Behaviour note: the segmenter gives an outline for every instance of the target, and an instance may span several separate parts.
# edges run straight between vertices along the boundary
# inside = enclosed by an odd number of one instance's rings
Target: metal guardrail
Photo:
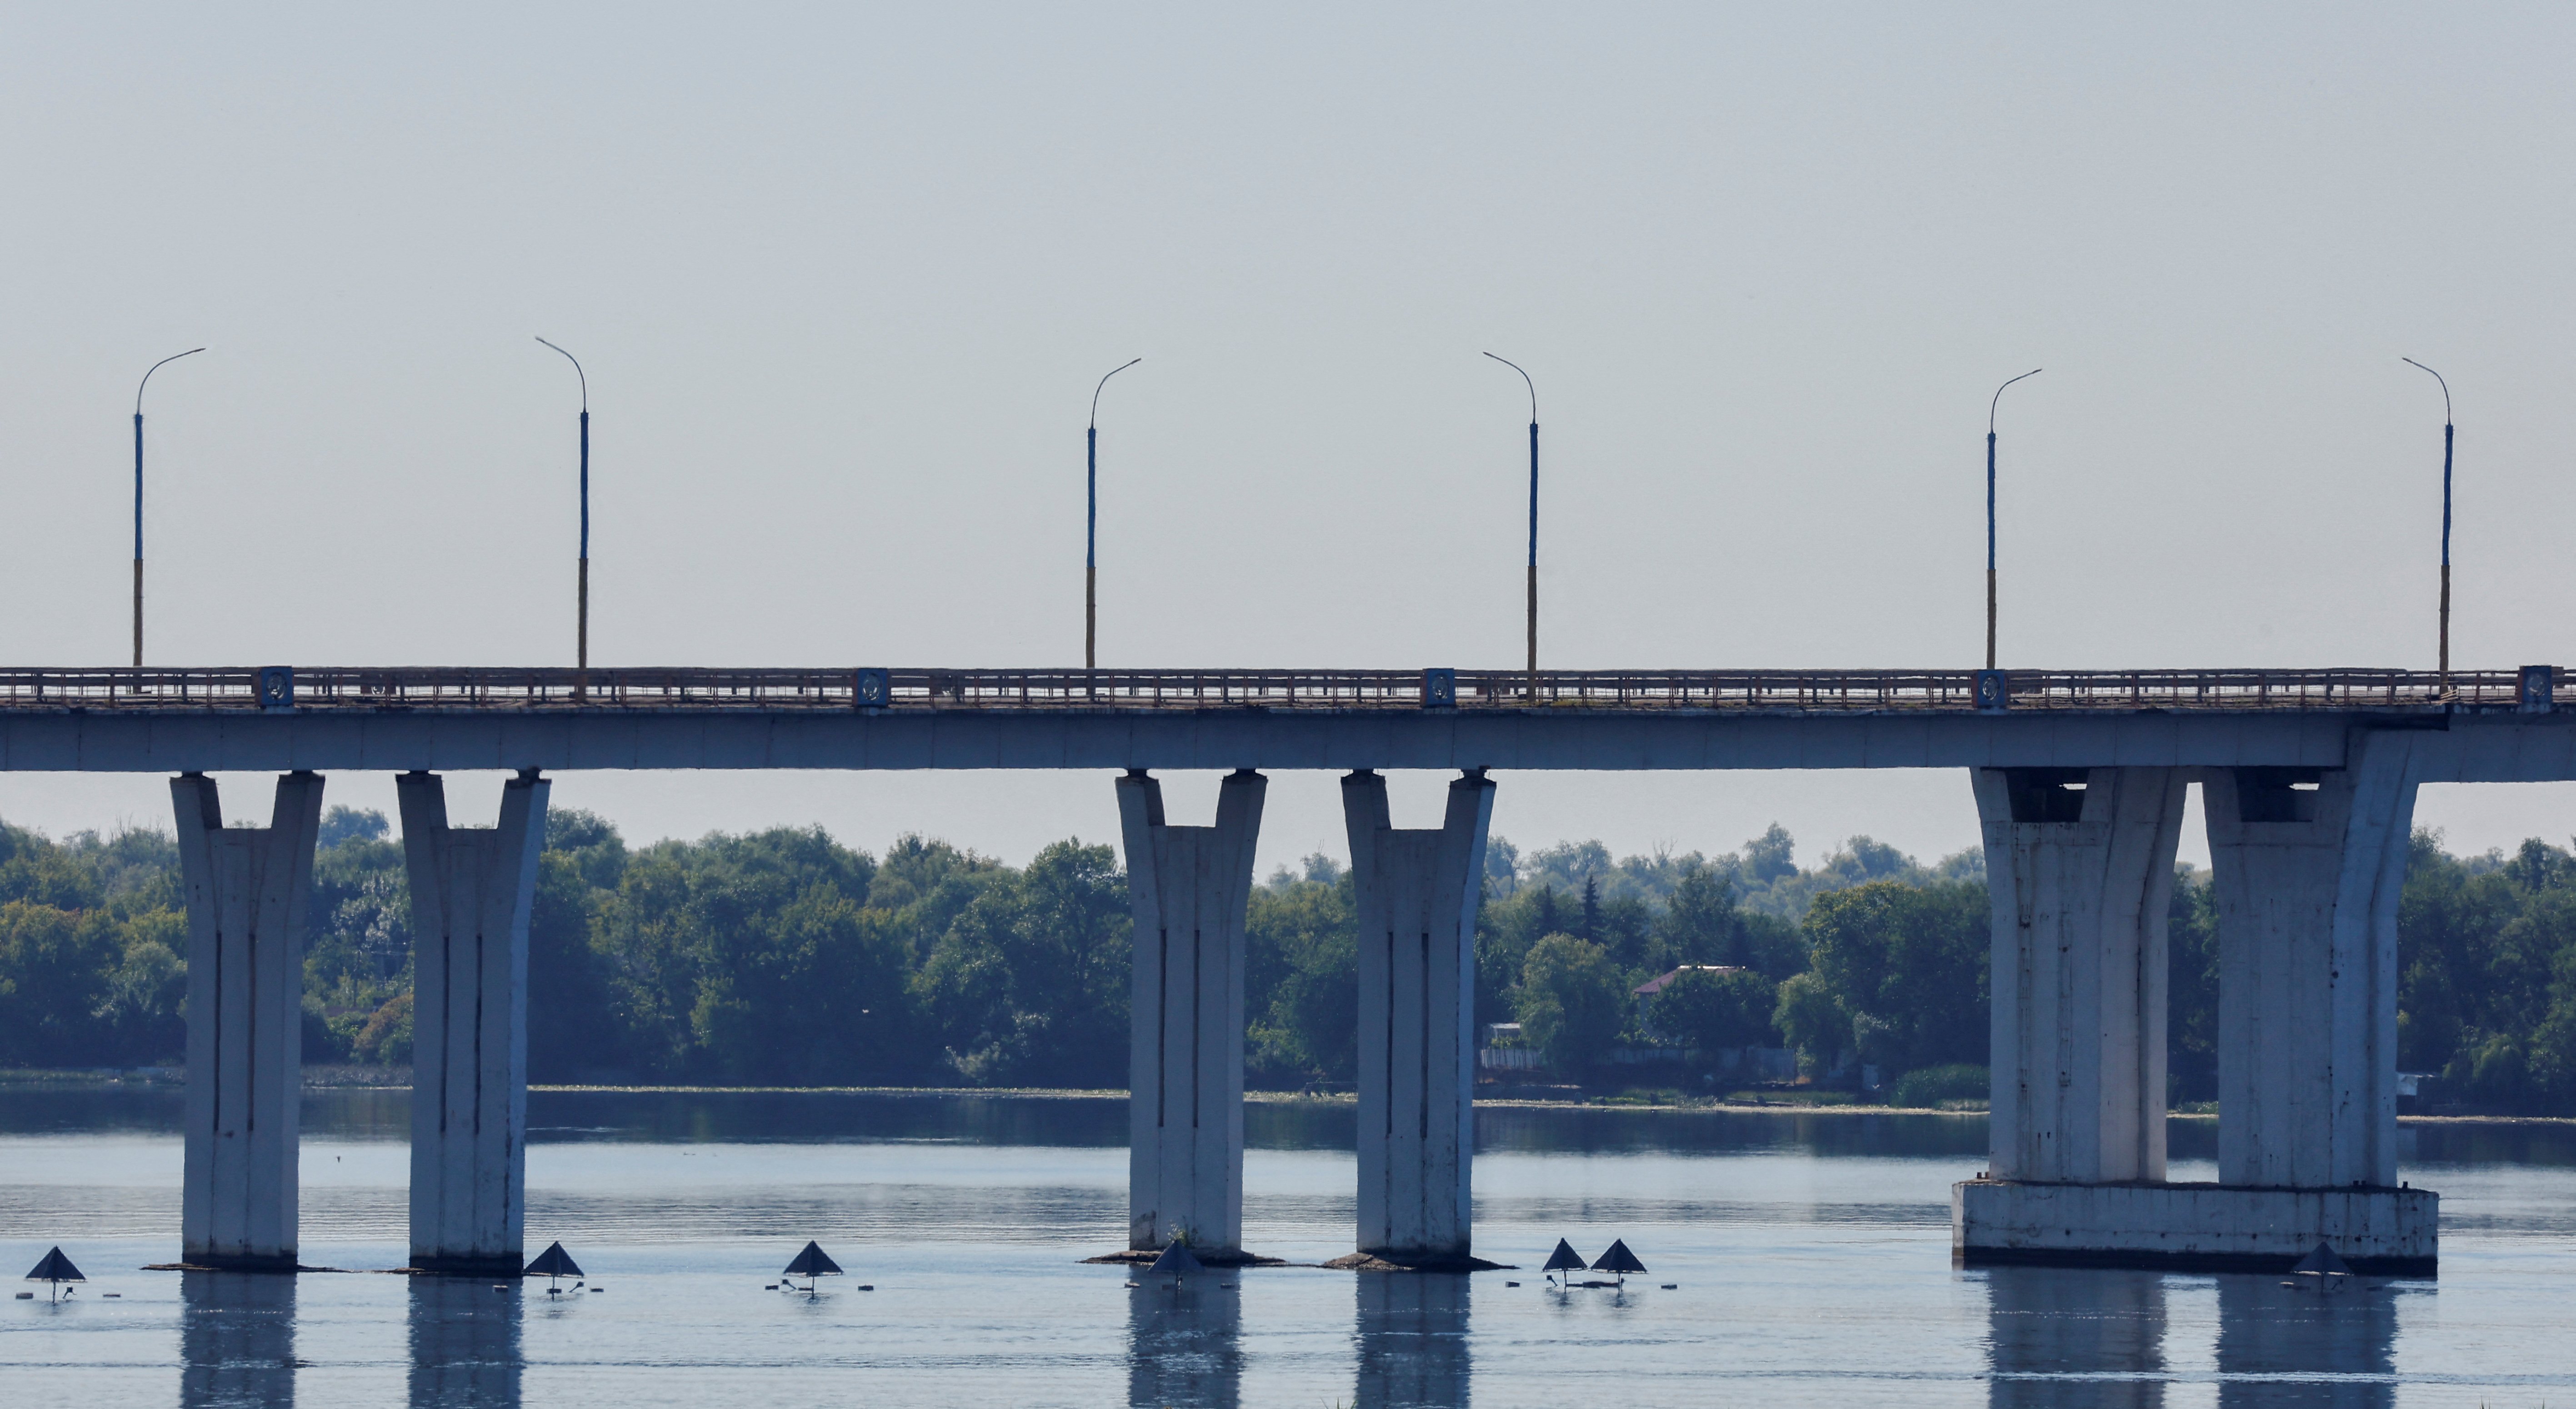
[[[2407,712],[2551,707],[2555,668],[2451,673],[2397,670],[1919,671],[1621,671],[1539,672],[1443,670],[1042,670],[613,668],[362,668],[248,667],[196,669],[0,669],[0,712],[458,711],[469,712],[823,710],[1060,712],[1197,710],[1547,712],[1563,710],[1750,713],[1971,712],[1986,710],[2069,712],[2354,710]]]

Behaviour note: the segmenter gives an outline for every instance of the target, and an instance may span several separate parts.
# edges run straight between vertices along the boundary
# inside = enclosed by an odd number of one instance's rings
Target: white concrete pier
[[[2219,1070],[2219,1174],[2225,1184],[2307,1187],[2395,1185],[2396,912],[2408,857],[2415,794],[2410,731],[2359,734],[2343,769],[2209,769],[2204,780],[2220,945]]]
[[[496,828],[450,827],[440,777],[420,771],[397,778],[414,933],[414,1035],[410,1205],[410,1266],[425,1271],[480,1277],[518,1275],[523,1264],[528,932],[550,785],[529,770],[505,784]]]
[[[1495,785],[1476,769],[1451,784],[1441,828],[1393,829],[1383,776],[1363,770],[1341,780],[1356,892],[1358,947],[1358,1251],[1415,1267],[1470,1263],[1475,922]]]
[[[182,1220],[184,1264],[232,1270],[294,1271],[298,1247],[303,940],[323,788],[320,775],[296,771],[279,779],[269,827],[225,827],[215,780],[192,772],[172,781],[188,926],[187,1063]]]
[[[2183,769],[2093,769],[2074,782],[2040,770],[1983,770],[1977,782],[1995,901],[1993,1147],[1990,1175],[1954,1188],[1954,1251],[1961,1260],[2279,1272],[2322,1240],[2362,1272],[2427,1277],[2438,1271],[2438,1195],[2397,1185],[2395,1105],[2396,919],[2420,766],[2419,730],[2355,730],[2343,766],[2201,768],[2219,928],[2219,1182],[2186,1186],[2163,1183],[2165,913]],[[2090,884],[2096,921],[2074,924]]]
[[[2167,910],[2189,775],[2179,768],[2143,767],[2072,770],[1981,769],[1974,773],[1993,905],[1991,1172],[1996,1179],[2070,1182],[2161,1181],[2166,1173]]]
[[[1159,782],[1138,769],[1117,781],[1134,928],[1134,970],[1131,1011],[1130,1248],[1153,1250],[1184,1237],[1202,1260],[1240,1254],[1242,1217],[1244,984],[1245,924],[1266,778],[1240,769],[1221,782],[1215,826],[1168,826]]]

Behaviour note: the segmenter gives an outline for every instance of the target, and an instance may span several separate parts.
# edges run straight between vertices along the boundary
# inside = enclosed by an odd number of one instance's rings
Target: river
[[[0,1318],[0,1400],[21,1405],[1281,1405],[2530,1405],[2575,1403],[2576,1129],[2531,1125],[2406,1125],[2404,1177],[2443,1193],[2442,1276],[2319,1296],[2258,1277],[1951,1267],[1948,1186],[1983,1167],[1982,1117],[1522,1108],[1478,1111],[1476,1251],[1525,1270],[1442,1278],[1267,1267],[1170,1283],[1079,1259],[1118,1247],[1124,1230],[1125,1106],[1113,1099],[837,1093],[532,1092],[528,1246],[561,1239],[586,1273],[580,1293],[379,1274],[405,1260],[407,1094],[359,1090],[308,1094],[303,1137],[303,1261],[352,1271],[290,1278],[139,1271],[176,1256],[181,1152],[174,1089],[0,1089],[0,1272],[31,1265],[57,1242],[92,1279],[71,1302],[13,1301]],[[1247,1109],[1246,1246],[1303,1264],[1351,1251],[1353,1160],[1348,1106],[1258,1102]],[[1623,1238],[1652,1271],[1621,1290],[1550,1290],[1535,1270],[1561,1236],[1588,1256]],[[848,1270],[813,1298],[767,1289],[809,1237]],[[2176,1120],[2174,1178],[2213,1178],[2211,1123]]]

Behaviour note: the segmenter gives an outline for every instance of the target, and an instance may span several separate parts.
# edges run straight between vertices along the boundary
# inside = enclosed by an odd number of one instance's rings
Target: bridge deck
[[[570,668],[227,668],[185,669],[0,669],[0,711],[193,713],[213,711],[775,711],[876,709],[894,712],[1375,711],[1550,712],[1561,710],[1748,713],[1979,712],[1977,671],[1690,671],[1118,670]],[[2434,672],[2354,668],[2298,670],[2003,671],[2005,707],[2011,711],[2114,713],[2319,711],[2425,713],[2514,708],[2525,702],[2517,671]]]
[[[2009,672],[2000,708],[1979,708],[1977,671],[1551,672],[1522,672],[597,669],[0,670],[0,771],[883,769],[1353,769],[1654,770],[2155,766],[2343,767],[2356,730],[2407,730],[2424,781],[2576,779],[2576,711],[2555,710],[2548,673],[2462,672],[2449,677],[2397,670]]]

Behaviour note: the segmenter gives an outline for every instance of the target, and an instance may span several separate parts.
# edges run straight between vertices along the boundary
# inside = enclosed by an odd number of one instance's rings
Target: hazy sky
[[[1509,666],[1520,660],[1525,391],[1488,348],[1536,376],[1546,440],[1542,660],[1555,666],[1973,666],[1982,647],[1982,433],[1994,384],[2039,365],[2003,406],[2003,663],[2057,667],[2432,665],[2442,398],[2406,354],[2448,375],[2460,415],[2455,661],[2474,668],[2568,659],[2576,349],[2569,346],[2574,11],[2561,7],[1598,6],[301,8],[8,5],[0,14],[0,488],[9,660],[115,664],[127,653],[129,416],[135,379],[157,357],[207,343],[151,386],[151,660],[157,663],[571,663],[576,386],[540,332],[586,360],[594,415],[594,659],[602,664],[1079,664],[1083,421],[1099,373],[1142,354],[1102,400],[1102,660],[1116,665]],[[1115,833],[1108,775],[568,775],[555,793],[648,837],[814,820],[869,848],[912,826],[1018,860],[1051,837]],[[1816,854],[1855,831],[1930,857],[1974,842],[1968,781],[1953,774],[1500,775],[1498,832],[1719,850],[1780,819]],[[168,819],[161,779],[0,775],[0,816],[52,829]],[[2470,848],[2576,832],[2576,788],[2429,789],[2419,815]],[[1341,842],[1331,778],[1291,773],[1274,782],[1263,864]],[[1440,778],[1399,780],[1399,823],[1429,818]],[[332,798],[390,807],[390,779],[346,776]],[[1212,779],[1185,778],[1176,821],[1212,806]]]

